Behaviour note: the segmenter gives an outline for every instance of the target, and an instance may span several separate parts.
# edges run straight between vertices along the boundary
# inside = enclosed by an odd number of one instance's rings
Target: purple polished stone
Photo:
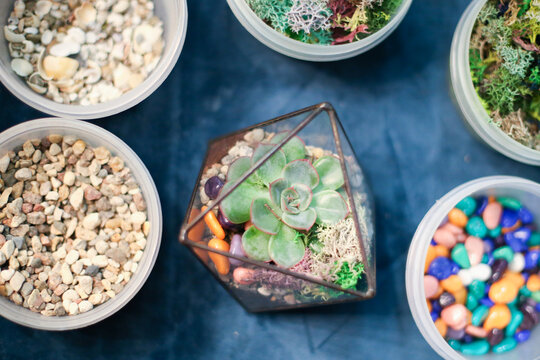
[[[523,224],[530,224],[534,220],[534,216],[533,215],[526,207],[522,206],[518,213],[520,219]]]
[[[243,230],[243,224],[237,224],[233,223],[229,220],[219,211],[217,217],[219,222],[223,228],[230,231],[234,231],[239,232]]]
[[[503,235],[500,235],[493,239],[494,243],[494,247],[497,248],[504,246],[506,246],[506,243]]]
[[[514,226],[519,219],[519,214],[515,211],[510,209],[504,208],[501,218],[500,225],[503,228],[510,228]]]
[[[477,199],[478,208],[476,209],[476,213],[477,215],[481,215],[485,209],[489,202],[487,197],[483,196]]]
[[[487,253],[491,253],[494,249],[494,245],[495,247],[493,240],[492,240],[489,238],[484,238],[483,242],[484,244],[484,252]]]
[[[471,335],[467,334],[463,337],[462,341],[467,344],[468,344],[474,341],[474,339]]]
[[[437,300],[433,300],[435,301],[432,301],[432,311],[434,311],[440,313],[442,311],[442,307],[441,306]]]
[[[495,282],[501,279],[508,267],[508,262],[504,259],[500,258],[494,260],[492,266],[491,265],[492,270],[492,273],[490,277],[487,282],[490,284]]]
[[[450,327],[448,327],[446,335],[447,338],[457,340],[461,340],[465,335],[465,329],[457,330],[454,329]]]
[[[439,302],[442,308],[444,308],[451,305],[455,303],[455,298],[451,293],[447,292],[443,292],[439,298]]]
[[[221,189],[224,185],[224,182],[217,176],[213,176],[207,180],[204,187],[206,195],[211,199],[216,199]]]
[[[243,248],[242,241],[242,236],[238,234],[236,234],[232,236],[229,252],[234,255],[239,256],[246,257],[246,255]],[[243,264],[243,262],[239,260],[232,258],[230,258],[230,263],[235,266],[239,266],[239,265]]]
[[[488,343],[492,346],[494,346],[498,344],[503,340],[504,336],[504,330],[499,329],[497,328],[493,328],[488,334],[487,339]]]

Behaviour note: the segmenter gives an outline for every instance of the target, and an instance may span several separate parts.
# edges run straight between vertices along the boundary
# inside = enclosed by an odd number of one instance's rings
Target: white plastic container
[[[115,297],[87,312],[78,315],[58,317],[47,317],[29,310],[12,302],[6,298],[0,295],[0,315],[18,324],[38,329],[61,331],[85,327],[98,322],[110,316],[119,310],[131,300],[144,284],[154,265],[160,246],[162,230],[162,215],[158,192],[149,172],[140,159],[124,142],[111,133],[91,123],[75,120],[52,118],[46,118],[25,122],[0,133],[0,156],[10,150],[30,139],[42,138],[50,134],[76,135],[94,147],[103,146],[124,160],[126,166],[130,168],[132,173],[140,187],[147,205],[148,219],[151,225],[144,254],[139,263],[137,270],[121,292]]]
[[[451,348],[437,330],[431,317],[426,304],[424,286],[424,268],[428,247],[436,230],[451,209],[461,200],[467,196],[491,195],[498,196],[510,196],[520,200],[535,216],[536,224],[540,226],[540,184],[522,178],[505,176],[493,176],[474,180],[457,187],[435,203],[425,216],[418,227],[412,241],[409,251],[406,268],[406,286],[409,305],[414,319],[421,333],[432,348],[443,358],[461,360],[467,359],[484,360],[500,359],[509,360],[535,360],[540,359],[540,326],[536,327],[532,333],[531,337],[527,342],[520,344],[513,350],[502,355],[494,354],[489,354],[482,356],[467,356]]]
[[[329,45],[307,44],[297,40],[292,39],[275,30],[258,17],[251,9],[245,0],[227,0],[232,11],[241,24],[257,39],[264,44],[274,50],[288,56],[302,60],[315,61],[332,61],[346,59],[360,54],[366,52],[380,43],[390,35],[398,26],[405,16],[413,0],[404,0],[397,11],[387,25],[375,33],[361,40],[346,44],[334,45]]]
[[[163,21],[165,46],[161,60],[157,66],[143,83],[116,99],[99,104],[86,106],[65,104],[59,104],[31,90],[24,80],[13,72],[10,65],[11,59],[8,48],[8,44],[3,35],[3,28],[13,7],[13,1],[0,1],[0,58],[0,80],[8,90],[21,100],[30,106],[45,113],[65,118],[76,119],[95,119],[110,116],[126,110],[138,104],[152,94],[163,82],[168,76],[174,67],[178,59],[184,43],[187,27],[187,5],[186,0],[155,0],[155,14]]]
[[[473,0],[465,11],[458,24],[452,42],[450,58],[450,81],[455,101],[469,129],[485,143],[504,155],[518,161],[533,165],[540,166],[540,151],[524,146],[507,135],[498,127],[492,123],[491,118],[483,106],[475,90],[470,73],[469,52],[470,40],[477,16],[488,0]]]

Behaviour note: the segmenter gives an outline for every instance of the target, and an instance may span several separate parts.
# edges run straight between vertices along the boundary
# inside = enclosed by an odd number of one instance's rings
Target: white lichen
[[[331,25],[330,18],[332,15],[332,11],[327,6],[327,0],[294,0],[290,10],[287,14],[288,22],[291,30],[297,33],[303,31],[308,34],[312,32],[312,31],[325,30],[329,29]]]

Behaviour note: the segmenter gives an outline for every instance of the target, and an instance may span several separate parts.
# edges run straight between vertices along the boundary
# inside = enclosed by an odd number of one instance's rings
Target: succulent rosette
[[[250,221],[253,225],[246,230],[242,237],[243,248],[248,257],[260,261],[273,261],[280,266],[290,268],[302,260],[306,251],[306,245],[301,234],[306,233],[316,224],[333,225],[346,218],[349,212],[349,206],[342,195],[344,180],[339,159],[333,156],[322,156],[312,163],[307,154],[304,143],[298,136],[292,138],[268,159],[247,179],[222,201],[220,207],[222,215],[233,224],[241,224]],[[231,164],[223,190],[232,188],[239,178],[252,168],[260,159],[273,149],[287,136],[289,132],[283,132],[275,135],[270,142],[259,144],[251,157],[241,157]]]

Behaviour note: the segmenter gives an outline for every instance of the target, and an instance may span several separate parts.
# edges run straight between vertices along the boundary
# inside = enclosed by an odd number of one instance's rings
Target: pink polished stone
[[[446,247],[450,249],[451,248],[455,245],[457,241],[456,236],[449,231],[441,228],[440,228],[438,229],[437,229],[433,237],[434,241],[438,244]]]
[[[483,241],[479,238],[474,236],[469,236],[465,241],[465,247],[468,253],[469,261],[470,259],[471,266],[477,265],[477,264],[481,263],[484,252],[484,245]]]
[[[439,287],[439,283],[437,279],[433,276],[429,275],[425,275],[424,278],[424,284],[425,294],[426,298],[431,298],[437,294]]]
[[[439,228],[450,231],[452,234],[456,235],[463,234],[464,232],[463,228],[460,227],[452,224],[451,223],[447,223],[442,226]]]
[[[496,228],[499,225],[503,210],[503,208],[501,204],[497,202],[492,202],[487,205],[482,215],[483,221],[487,228],[491,230]]]
[[[460,304],[453,304],[443,309],[441,313],[441,317],[444,322],[450,327],[456,330],[460,330],[465,328],[467,324],[467,314],[468,310],[464,305]]]

